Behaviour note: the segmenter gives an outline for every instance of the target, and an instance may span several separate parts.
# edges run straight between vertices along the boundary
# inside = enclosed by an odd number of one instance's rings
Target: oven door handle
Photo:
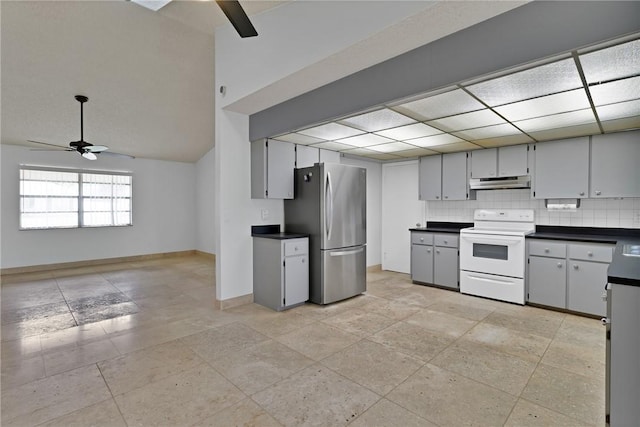
[[[509,238],[505,239],[501,238],[497,239],[495,238],[491,238],[472,236],[461,236],[462,240],[466,241],[472,244],[474,243],[485,244],[501,245],[501,246],[517,244],[521,242],[524,239],[513,238]]]

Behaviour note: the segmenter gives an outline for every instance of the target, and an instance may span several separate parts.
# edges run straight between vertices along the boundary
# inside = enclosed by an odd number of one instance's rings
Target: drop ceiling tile
[[[370,132],[401,126],[417,122],[413,119],[390,109],[383,109],[355,116],[339,121],[341,123]]]
[[[466,151],[480,149],[483,147],[467,142],[458,142],[460,143],[455,143],[434,147],[433,150],[443,153]]]
[[[591,109],[590,108],[577,111],[546,116],[537,118],[514,122],[514,125],[531,135],[532,132],[542,131],[548,129],[555,129],[570,126],[581,125],[591,123],[595,123],[595,118]]]
[[[531,132],[529,135],[539,141],[553,140],[567,138],[596,134],[601,133],[596,123],[590,123],[581,125],[564,127],[553,129],[546,129],[536,132]]]
[[[405,141],[411,139],[429,136],[442,133],[440,130],[422,123],[416,123],[414,124],[408,125],[375,132],[376,134],[400,141]]]
[[[469,86],[466,88],[472,93],[491,107],[565,91],[582,87],[582,82],[576,66],[574,60],[571,58],[539,66],[529,69]]]
[[[525,143],[530,143],[535,141],[523,133],[518,135],[513,135],[476,140],[472,142],[485,148],[490,148],[495,147],[515,145]]]
[[[297,133],[291,133],[283,135],[273,138],[280,141],[282,141],[301,145],[305,145],[317,143],[325,141],[325,140]]]
[[[338,142],[350,145],[356,147],[367,147],[373,145],[378,145],[380,144],[394,142],[392,139],[386,138],[378,135],[372,134],[364,134],[360,135],[351,137],[338,140]]]
[[[596,111],[600,120],[605,121],[640,115],[640,100],[629,101],[601,106],[596,107]]]
[[[640,99],[640,76],[637,76],[612,82],[590,86],[589,88],[593,101],[596,106],[631,100],[636,99]],[[639,65],[639,72],[640,70],[640,63]]]
[[[414,139],[410,140],[410,144],[415,146],[422,147],[430,147],[437,146],[454,143],[464,142],[463,140],[453,135],[447,134],[436,135],[427,137]]]
[[[352,148],[347,150],[343,150],[342,153],[347,154],[362,156],[375,155],[380,153],[366,148]]]
[[[379,160],[398,160],[403,158],[394,154],[386,153],[377,153],[375,154],[366,156],[368,157]]]
[[[435,120],[426,123],[431,126],[436,127],[444,131],[449,132],[494,125],[498,124],[507,123],[499,115],[488,109],[456,115]]]
[[[640,39],[635,40],[589,53],[578,55],[587,81],[589,83],[612,80],[632,76],[638,74],[638,64],[640,64]]]
[[[364,148],[358,148],[356,149],[348,150],[341,152],[348,155],[355,155],[369,158],[379,160],[397,160],[403,158],[394,154],[378,152]]]
[[[435,151],[422,148],[415,148],[413,149],[407,150],[393,153],[393,154],[406,158],[419,157],[437,154],[439,154]]]
[[[460,89],[451,91],[421,99],[395,106],[393,108],[398,111],[422,121],[430,120],[482,109],[486,107],[470,95]]]
[[[627,117],[625,118],[606,121],[602,121],[601,124],[605,132],[612,132],[631,129],[635,129],[640,128],[640,114],[639,116]]]
[[[364,133],[363,131],[347,126],[336,123],[329,123],[322,125],[298,131],[297,133],[325,140],[334,140]]]
[[[493,109],[511,122],[538,117],[582,109],[590,107],[586,93],[584,89],[579,89],[519,102],[499,107]]]
[[[334,151],[338,151],[350,149],[355,147],[349,145],[331,141],[328,142],[325,142],[311,145],[313,146],[313,147],[330,150]]]
[[[398,151],[402,151],[412,149],[416,147],[402,142],[394,142],[390,143],[373,146],[368,147],[368,149],[373,150],[379,152],[390,153],[394,153]]]
[[[507,123],[498,125],[476,128],[452,133],[454,135],[467,140],[477,140],[512,135],[517,135],[522,133],[517,128],[510,124]]]

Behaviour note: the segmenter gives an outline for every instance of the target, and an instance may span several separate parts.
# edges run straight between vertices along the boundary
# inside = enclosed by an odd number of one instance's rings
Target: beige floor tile
[[[8,309],[16,309],[39,306],[44,304],[59,303],[64,303],[64,298],[55,280],[38,280],[40,281],[21,282],[10,284],[3,284],[1,289],[2,295],[2,308],[3,312]],[[3,314],[3,323],[6,317]]]
[[[227,353],[234,352],[240,352],[247,348],[268,340],[268,337],[239,322],[235,322],[185,337],[180,341],[190,348],[203,359],[209,361],[213,361]]]
[[[113,399],[109,399],[104,401],[87,407],[58,418],[41,425],[41,427],[85,427],[89,426],[104,427],[127,427],[127,426]]]
[[[157,326],[159,320],[152,314],[147,312],[146,312],[138,312],[138,313],[107,319],[91,324],[93,326],[101,327],[105,333],[111,336],[115,336],[132,331],[137,328],[144,327],[152,327]]]
[[[505,422],[516,402],[517,398],[508,394],[433,365],[428,364],[387,395],[388,399],[440,426],[494,426],[501,425]]]
[[[48,333],[76,326],[77,324],[71,313],[71,312],[50,316],[49,317],[7,324],[2,324],[2,341],[10,341]]]
[[[120,353],[109,339],[97,341],[62,350],[57,352],[47,353],[43,356],[45,368],[47,375],[52,375],[95,363],[100,361],[119,356]]]
[[[378,395],[320,365],[313,365],[252,396],[257,403],[281,423],[286,426],[338,426],[345,425],[350,421],[355,418],[380,399]]]
[[[228,426],[259,427],[279,427],[282,425],[250,399],[245,399],[240,402],[196,423],[193,427]]]
[[[561,313],[558,313],[531,307],[525,307],[515,306],[506,310],[498,309],[485,318],[485,322],[491,324],[530,334],[538,335],[547,338],[553,338],[558,330],[565,315]]]
[[[52,271],[44,271],[40,272],[35,272],[18,274],[0,275],[0,281],[3,287],[10,284],[19,283],[31,282],[43,280],[51,280],[54,276]]]
[[[403,353],[417,358],[425,362],[428,361],[450,344],[455,339],[443,334],[427,330],[419,326],[403,322],[399,322],[369,337],[369,340],[385,345]]]
[[[116,396],[147,385],[158,380],[192,369],[202,364],[203,360],[179,340],[175,340],[170,342],[122,356],[99,362],[98,366],[113,395]]]
[[[479,321],[483,319],[493,312],[493,308],[479,306],[463,303],[459,303],[452,301],[449,299],[438,300],[434,305],[429,306],[429,310],[445,313],[473,321]]]
[[[362,310],[376,314],[382,315],[391,319],[400,320],[404,319],[421,310],[421,308],[417,306],[411,306],[401,302],[379,298],[375,298],[375,299],[360,307]]]
[[[110,393],[96,365],[91,365],[42,379],[7,390],[2,390],[2,426],[17,426],[36,425],[53,419],[110,398]]]
[[[536,362],[540,360],[547,348],[551,340],[537,335],[528,334],[499,326],[485,323],[480,323],[463,336],[462,340],[467,340],[487,345],[501,351],[520,357]]]
[[[436,425],[431,423],[425,419],[420,417],[390,401],[386,399],[382,399],[348,425],[351,427],[396,427],[400,426],[405,427],[436,427]]]
[[[147,310],[180,304],[185,305],[196,305],[197,300],[183,293],[179,293],[168,296],[168,295],[145,296],[141,298],[136,296],[133,300],[138,307],[142,310]]]
[[[441,289],[418,285],[413,285],[412,287],[398,292],[393,295],[388,297],[389,298],[402,303],[423,307],[428,307],[442,299],[445,298],[447,291]]]
[[[294,312],[285,311],[277,313],[279,314],[274,318],[262,321],[255,319],[251,319],[247,320],[243,319],[241,321],[257,331],[267,336],[274,338],[286,334],[315,322],[313,319]]]
[[[297,351],[314,360],[320,360],[347,347],[352,344],[360,340],[360,338],[354,335],[332,326],[319,322],[310,325],[290,333],[277,338],[278,341]]]
[[[428,330],[449,336],[453,338],[457,338],[461,336],[470,329],[475,326],[477,322],[453,315],[427,309],[425,309],[405,319],[405,322],[424,328]]]
[[[432,364],[480,382],[516,396],[520,395],[537,365],[536,362],[529,361],[470,341],[460,341],[451,345],[429,362]]]
[[[28,357],[42,350],[40,338],[39,334],[38,336],[27,337],[11,341],[3,341],[1,345],[1,355],[0,360],[5,361],[12,360],[17,358]]]
[[[523,399],[519,399],[504,427],[588,427],[593,425],[578,420],[540,406]]]
[[[567,344],[585,348],[605,350],[606,345],[606,328],[602,325],[600,319],[582,318],[572,315],[568,315],[560,326],[554,338],[554,340],[563,342]]]
[[[569,344],[558,340],[553,340],[549,346],[542,359],[542,363],[582,375],[599,378],[605,378],[606,350],[598,347],[592,348],[585,346]]]
[[[116,402],[128,426],[147,426],[152,425],[183,426],[193,424],[222,410],[242,400],[246,396],[207,364],[203,364],[191,370],[168,377],[121,395],[115,397]]]
[[[253,394],[269,386],[314,363],[314,361],[278,342],[269,340],[247,348],[240,352],[233,351],[217,357],[209,362],[214,368],[220,372],[230,381],[248,395]]]
[[[2,370],[1,381],[2,389],[4,390],[34,381],[45,377],[44,361],[41,355],[37,354],[38,355],[31,355],[28,357],[7,360],[3,358],[1,365],[1,372]]]
[[[521,397],[536,404],[574,418],[586,423],[601,425],[604,420],[604,410],[605,384],[603,379],[597,379],[576,374],[557,368],[540,364],[533,374],[528,384],[522,393]]]
[[[43,353],[67,347],[73,347],[89,341],[93,341],[102,339],[107,337],[105,331],[99,323],[94,323],[77,326],[41,335],[41,344]]]
[[[322,322],[341,329],[349,333],[362,337],[369,336],[395,323],[396,321],[387,317],[377,314],[368,312],[362,309],[357,308],[338,314],[323,320]]]
[[[121,354],[124,354],[165,343],[173,340],[191,335],[206,329],[206,327],[199,325],[195,325],[187,321],[180,321],[164,323],[158,326],[148,327],[142,327],[126,333],[109,338]]]
[[[423,362],[385,346],[365,339],[321,361],[323,365],[382,396],[386,394],[415,372],[422,366]]]

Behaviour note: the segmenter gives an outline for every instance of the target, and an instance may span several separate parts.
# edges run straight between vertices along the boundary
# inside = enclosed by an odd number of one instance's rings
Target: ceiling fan
[[[238,0],[216,0],[216,2],[227,17],[238,33],[242,38],[253,37],[258,35],[258,34]]]
[[[70,142],[68,148],[61,146],[32,140],[28,140],[28,142],[50,146],[65,149],[65,151],[76,151],[84,158],[90,160],[97,160],[97,153],[102,153],[111,155],[126,156],[124,157],[134,158],[133,156],[112,152],[107,152],[108,148],[107,146],[99,145],[94,145],[85,141],[83,135],[83,104],[88,101],[88,97],[81,95],[76,95],[75,98],[80,103],[81,121],[80,119],[81,129],[81,136],[80,140]],[[31,151],[53,151],[55,150],[43,149],[34,149]]]

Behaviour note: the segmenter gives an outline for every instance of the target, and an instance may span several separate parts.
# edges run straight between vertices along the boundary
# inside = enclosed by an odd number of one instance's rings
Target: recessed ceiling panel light
[[[410,150],[416,147],[402,142],[391,142],[393,143],[384,144],[373,146],[368,147],[368,149],[373,150],[378,152],[393,153],[397,151]]]
[[[474,140],[473,143],[481,146],[487,148],[514,145],[518,144],[534,142],[531,138],[524,134],[517,135],[512,135],[500,137],[490,138],[478,140]]]
[[[604,121],[629,117],[640,115],[640,100],[634,100],[625,102],[596,107],[596,111],[600,120]]]
[[[421,123],[416,123],[409,125],[403,126],[376,132],[375,133],[382,136],[401,141],[417,138],[429,136],[442,133],[440,130]]]
[[[325,140],[305,135],[297,133],[291,133],[272,138],[277,140],[287,142],[301,145],[305,145],[317,143],[325,141]]]
[[[578,56],[580,60],[587,82],[590,83],[607,81],[632,76],[638,74],[640,61],[640,38],[632,41]]]
[[[489,109],[486,109],[478,111],[456,115],[435,120],[428,122],[428,124],[448,132],[468,129],[505,123],[505,120]]]
[[[571,126],[595,123],[595,118],[591,109],[590,108],[581,110],[552,115],[531,119],[515,122],[514,123],[517,127],[528,133],[542,131],[542,130],[566,127]]]
[[[552,129],[545,129],[538,132],[532,132],[530,135],[534,138],[539,141],[555,140],[559,139],[576,137],[580,136],[591,135],[600,133],[599,127],[595,122],[590,124],[586,124]]]
[[[397,160],[402,158],[402,157],[389,153],[385,153],[375,152],[375,154],[371,154],[367,156],[367,157],[379,160]]]
[[[478,140],[513,135],[517,135],[522,133],[517,128],[510,124],[506,123],[506,124],[497,125],[465,130],[463,131],[453,133],[454,135],[467,140]]]
[[[340,121],[342,123],[370,132],[397,127],[416,122],[415,120],[404,115],[389,109],[383,109],[351,117]]]
[[[406,103],[393,107],[396,110],[423,121],[479,110],[485,108],[485,106],[463,90],[459,89]]]
[[[397,152],[393,153],[393,154],[406,158],[418,157],[439,154],[435,151],[422,148],[413,148],[413,149]]]
[[[363,131],[339,124],[335,123],[328,123],[323,125],[318,126],[298,131],[298,133],[326,140],[334,140],[351,136],[362,134]]]
[[[354,148],[354,147],[349,145],[335,142],[332,141],[326,142],[311,145],[313,147],[330,150],[333,151],[339,151]]]
[[[640,115],[637,116],[629,117],[607,121],[601,121],[602,126],[605,132],[612,132],[619,131],[623,130],[636,129],[640,128]]]
[[[565,91],[582,87],[581,79],[573,59],[565,59],[494,79],[466,87],[468,90],[488,105],[495,106]]]
[[[410,140],[411,145],[422,147],[431,147],[461,142],[465,142],[463,140],[455,136],[448,134],[442,134],[421,138]]]
[[[434,146],[433,150],[443,153],[457,152],[464,151],[474,150],[483,148],[479,146],[468,142],[460,142],[458,143],[449,144],[435,147]]]
[[[631,100],[636,99],[640,99],[640,77],[633,77],[612,82],[591,86],[589,88],[593,101],[596,106]]]
[[[357,147],[366,147],[385,143],[394,142],[393,140],[378,135],[372,134],[364,134],[360,135],[342,139],[341,138],[338,142],[346,144]]]
[[[572,91],[555,94],[533,99],[514,103],[499,107],[493,109],[511,122],[565,112],[578,110],[590,107],[586,93],[584,89],[571,90]]]

